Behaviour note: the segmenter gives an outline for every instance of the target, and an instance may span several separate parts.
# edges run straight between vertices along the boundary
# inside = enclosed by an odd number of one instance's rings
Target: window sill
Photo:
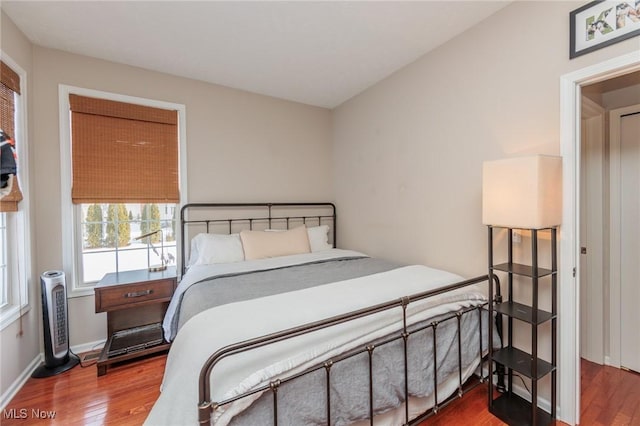
[[[24,304],[21,309],[18,305],[6,306],[0,313],[0,331],[3,330],[16,321],[20,318],[21,314],[24,315],[30,311],[32,307],[28,304]]]
[[[73,288],[68,288],[67,293],[67,297],[70,298],[93,296],[94,294],[94,287],[92,286],[85,286],[81,287]]]

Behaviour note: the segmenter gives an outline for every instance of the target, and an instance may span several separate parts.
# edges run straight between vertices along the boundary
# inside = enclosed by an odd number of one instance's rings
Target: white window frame
[[[27,73],[9,56],[5,52],[0,50],[3,62],[20,76],[20,95],[16,96],[15,110],[16,114],[15,133],[14,137],[17,142],[19,179],[23,199],[19,204],[19,211],[6,214],[7,236],[7,282],[11,285],[7,286],[7,303],[0,307],[0,330],[2,330],[30,311],[29,294],[30,283],[32,282],[32,269],[31,242],[28,163],[29,155],[29,146],[27,128]]]
[[[59,84],[59,117],[61,160],[61,181],[62,243],[63,267],[67,276],[67,289],[68,297],[80,297],[94,294],[93,286],[83,284],[82,261],[82,248],[78,243],[78,235],[81,235],[80,223],[82,214],[80,205],[73,204],[71,196],[72,176],[71,135],[71,121],[69,97],[72,94],[166,109],[177,110],[178,116],[179,155],[180,201],[176,206],[178,210],[183,204],[184,196],[187,192],[186,167],[186,109],[185,105],[84,88]],[[175,238],[180,238],[179,231]]]
[[[9,253],[7,249],[8,232],[5,218],[6,218],[5,214],[0,213],[0,246],[2,246],[0,253],[3,253],[0,256],[0,281],[7,283],[9,282],[8,276],[9,272]],[[9,300],[9,294],[10,292],[8,286],[5,284],[0,291],[0,309],[7,305]]]

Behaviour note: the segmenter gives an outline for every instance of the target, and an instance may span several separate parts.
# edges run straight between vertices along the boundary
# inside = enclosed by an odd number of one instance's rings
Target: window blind
[[[72,168],[72,203],[179,203],[178,139],[178,111],[87,97],[71,94],[69,99],[71,112]]]
[[[4,131],[12,140],[14,144],[14,149],[17,149],[15,137],[15,101],[14,94],[20,94],[20,76],[6,64],[0,60],[0,126]],[[16,175],[12,181],[11,191],[6,195],[0,199],[0,212],[14,212],[18,211],[18,204],[23,198]],[[13,155],[6,148],[3,155]]]
[[[6,64],[0,60],[0,79],[4,85],[15,93],[20,94],[20,78],[18,74],[14,71]]]

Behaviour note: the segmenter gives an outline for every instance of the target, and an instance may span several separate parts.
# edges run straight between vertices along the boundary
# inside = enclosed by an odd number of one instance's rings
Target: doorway
[[[640,167],[635,140],[640,139],[640,132],[634,139],[632,134],[638,126],[631,115],[638,110],[639,106],[631,106],[640,100],[640,70],[593,84],[581,86],[580,204],[580,357],[592,362],[620,367],[622,358],[632,352],[637,344],[625,328],[636,319],[630,300],[634,301],[638,298],[631,283],[639,280],[638,263],[630,260],[640,258],[635,236],[640,238],[639,230],[634,226],[638,219],[638,183],[635,171]]]
[[[611,328],[612,365],[640,373],[640,334],[637,330],[637,325],[640,321],[640,314],[637,309],[640,304],[640,289],[637,285],[640,281],[640,225],[640,103],[613,110],[610,115],[611,119],[611,186],[615,191],[616,198],[612,199],[611,218],[611,245],[620,251],[611,255],[611,316],[617,319],[611,323],[617,326]]]
[[[561,230],[559,304],[564,320],[560,322],[559,339],[560,360],[559,365],[559,413],[560,419],[570,424],[578,423],[580,415],[580,294],[580,246],[579,231],[580,219],[579,215],[580,149],[580,119],[581,105],[580,96],[582,87],[640,70],[640,54],[631,53],[608,60],[562,76],[560,92],[561,116],[561,152],[563,159],[563,224]]]

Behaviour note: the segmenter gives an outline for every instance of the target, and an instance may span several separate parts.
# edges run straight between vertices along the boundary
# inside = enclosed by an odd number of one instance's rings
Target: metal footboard
[[[273,424],[278,425],[278,391],[283,384],[311,373],[324,370],[326,376],[327,424],[331,422],[331,379],[332,369],[337,363],[358,355],[368,354],[369,369],[369,417],[372,425],[374,416],[373,355],[377,348],[388,343],[402,339],[404,350],[404,408],[405,424],[416,424],[429,417],[485,380],[483,366],[484,361],[482,332],[483,328],[482,312],[487,306],[488,301],[481,305],[459,310],[420,327],[409,327],[407,323],[407,307],[413,302],[483,282],[489,283],[489,275],[484,275],[443,287],[336,316],[227,346],[211,355],[201,369],[199,377],[199,391],[198,418],[200,424],[209,424],[213,411],[220,407],[251,395],[267,391],[272,393],[273,401]],[[323,362],[287,378],[274,380],[261,387],[223,401],[212,401],[210,376],[217,363],[227,357],[281,341],[389,310],[401,307],[403,324],[400,334],[392,336]],[[410,421],[409,416],[408,336],[431,327],[433,334],[433,360],[434,406],[423,414]],[[458,375],[458,388],[455,394],[441,401],[438,396],[437,331],[439,325],[446,321],[457,321]],[[479,382],[469,386],[464,386],[463,375],[461,324],[462,315],[476,311],[479,317],[479,345],[478,354],[481,372]],[[494,276],[498,298],[500,288],[498,279]],[[501,319],[496,318],[496,324],[500,330]],[[499,384],[502,377],[498,377]]]

